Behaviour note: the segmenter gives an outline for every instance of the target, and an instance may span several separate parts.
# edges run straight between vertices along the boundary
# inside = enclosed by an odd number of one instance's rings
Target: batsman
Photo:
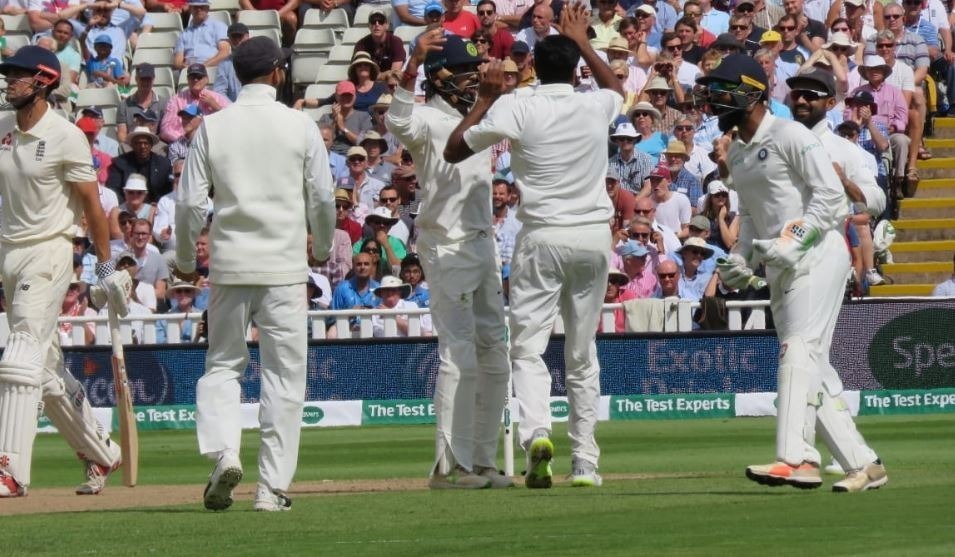
[[[696,82],[705,88],[705,105],[718,116],[720,129],[726,134],[716,142],[714,151],[722,178],[740,193],[740,233],[729,260],[717,265],[722,282],[733,288],[744,288],[753,278],[752,268],[765,262],[771,294],[770,303],[780,343],[777,395],[776,463],[748,466],[746,476],[763,485],[788,485],[803,489],[821,487],[820,456],[814,445],[816,424],[831,452],[848,474],[832,488],[838,492],[853,492],[882,487],[888,480],[882,463],[857,431],[848,408],[839,396],[844,386],[829,360],[831,342],[850,268],[844,230],[849,208],[844,189],[819,138],[799,123],[778,119],[767,111],[768,79],[759,64],[748,56],[736,54],[725,57],[716,69]],[[792,96],[820,94],[794,89]]]
[[[109,259],[108,223],[99,202],[98,186],[88,142],[81,130],[51,109],[46,98],[60,85],[60,63],[53,53],[36,46],[24,46],[0,65],[0,72],[7,78],[6,108],[14,109],[0,112],[0,180],[3,226],[0,236],[0,269],[7,300],[7,316],[10,333],[0,363],[0,497],[24,497],[31,482],[31,455],[41,407],[84,464],[88,481],[77,488],[76,494],[98,494],[105,487],[107,475],[119,467],[122,454],[95,419],[82,385],[66,370],[56,328],[59,311],[73,274],[71,237],[84,211],[97,255],[97,287],[117,315],[126,315],[132,280],[125,271],[116,271]]]

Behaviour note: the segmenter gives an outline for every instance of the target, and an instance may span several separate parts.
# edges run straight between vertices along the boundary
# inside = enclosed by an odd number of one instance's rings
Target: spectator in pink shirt
[[[658,285],[657,278],[648,262],[649,252],[643,244],[631,239],[616,249],[623,261],[623,270],[630,281],[620,291],[628,293],[634,298],[648,298],[652,296]]]
[[[201,114],[206,115],[214,113],[231,104],[227,97],[206,88],[209,84],[209,79],[206,67],[199,63],[189,65],[187,71],[188,86],[170,99],[165,109],[160,128],[160,137],[170,145],[185,135],[179,112],[191,104],[196,104]],[[192,119],[192,125],[198,127],[202,121],[201,117]]]

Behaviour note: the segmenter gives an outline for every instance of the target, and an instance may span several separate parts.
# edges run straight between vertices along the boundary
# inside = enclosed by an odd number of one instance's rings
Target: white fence
[[[421,316],[429,313],[429,309],[419,308],[415,309],[387,310],[382,309],[322,310],[308,312],[312,339],[341,338],[370,338],[374,336],[371,317],[376,315],[382,317],[385,337],[398,337],[396,317],[400,315],[408,318],[408,336],[421,336]],[[121,320],[121,330],[125,343],[133,344],[133,329],[141,330],[141,335],[136,335],[140,344],[156,344],[156,323],[166,321],[167,344],[181,344],[181,323],[186,320],[191,321],[194,332],[202,316],[199,312],[186,314],[177,313],[129,316]],[[768,306],[768,300],[742,302],[727,302],[728,330],[765,329],[765,310]],[[108,345],[110,337],[107,316],[84,317],[60,317],[58,322],[72,324],[71,336],[74,346],[85,345],[84,328],[89,322],[95,325],[95,345]],[[693,327],[692,315],[700,303],[682,299],[676,304],[678,331],[691,331]],[[615,311],[624,309],[622,304],[605,304],[602,309],[601,330],[606,333],[623,332],[615,329]],[[9,331],[7,319],[0,313],[0,346],[5,346]],[[561,334],[565,330],[559,316],[553,333]],[[325,324],[328,319],[334,321],[334,334],[328,335]],[[749,319],[743,324],[742,312],[747,309],[751,310]],[[361,318],[352,331],[352,319]],[[247,339],[252,340],[254,336],[251,330],[247,332]]]

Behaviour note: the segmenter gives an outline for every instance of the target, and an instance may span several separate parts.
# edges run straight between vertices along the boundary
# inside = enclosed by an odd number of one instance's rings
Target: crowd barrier
[[[741,331],[598,335],[597,346],[601,369],[601,420],[752,416],[773,414],[778,342],[772,331]],[[855,414],[955,412],[955,299],[896,299],[849,303],[843,307],[835,331],[831,360],[843,379],[846,399]],[[305,410],[301,421],[306,427],[398,423],[427,423],[435,420],[430,402],[438,369],[437,339],[429,338],[345,339],[310,342]],[[194,428],[195,386],[204,369],[205,347],[201,345],[128,346],[126,353],[132,391],[141,428]],[[113,390],[109,350],[105,347],[65,348],[66,363],[87,389],[87,396],[105,423],[112,423]],[[568,412],[563,371],[563,336],[554,334],[544,357],[553,377],[552,414],[556,421],[566,420]],[[251,343],[249,365],[240,381],[244,426],[256,428],[260,365],[257,346]],[[518,420],[518,402],[512,399],[511,411]]]
[[[425,308],[395,310],[379,309],[321,310],[308,312],[310,335],[313,340],[324,340],[331,338],[374,338],[371,317],[376,315],[382,318],[385,337],[397,337],[396,316],[406,315],[409,322],[409,337],[421,336],[421,316],[429,314],[429,310]],[[167,344],[181,344],[182,321],[190,321],[194,331],[196,325],[201,319],[201,312],[128,316],[120,319],[120,329],[126,344],[156,344],[157,323],[166,322]],[[728,330],[763,329],[765,325],[765,315],[768,301],[727,302]],[[73,325],[64,346],[81,346],[85,345],[84,326],[92,322],[95,328],[95,346],[108,346],[110,337],[107,316],[95,316],[59,317],[59,323]],[[693,314],[700,304],[689,300],[680,300],[673,304],[679,331],[691,331],[693,327]],[[604,304],[601,314],[601,330],[608,333],[621,332],[616,330],[615,312],[623,309],[623,304]],[[0,347],[5,346],[9,331],[7,320],[0,313]],[[324,324],[330,322],[335,324],[336,336],[330,337]],[[562,334],[564,325],[558,317],[554,330],[554,334]],[[253,337],[251,330],[247,333],[247,339],[251,341]],[[143,331],[140,335],[133,335],[133,329]],[[749,312],[748,319],[743,319],[745,312]],[[358,325],[352,328],[353,321],[358,321]]]

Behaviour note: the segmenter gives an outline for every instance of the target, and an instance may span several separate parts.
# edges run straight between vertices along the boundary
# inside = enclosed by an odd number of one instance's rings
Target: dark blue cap
[[[81,113],[85,115],[91,115],[95,116],[99,118],[103,118],[103,111],[99,107],[94,105],[86,106],[81,108]]]
[[[146,122],[158,122],[158,116],[155,111],[150,108],[134,114],[134,118],[138,117],[139,118]]]
[[[526,54],[530,53],[530,49],[528,44],[523,41],[517,41],[512,44],[511,51],[512,53],[521,54]]]
[[[49,74],[55,74],[55,79],[59,79],[61,71],[61,66],[59,61],[54,53],[44,48],[33,45],[22,46],[15,54],[2,63],[0,63],[0,74],[6,75],[10,69],[22,69],[37,72],[43,72]]]
[[[736,84],[745,84],[755,89],[766,91],[768,87],[768,82],[765,72],[757,61],[746,54],[734,53],[723,58],[719,63],[716,68],[706,75],[696,79],[697,84],[706,85],[718,81]]]
[[[473,42],[451,34],[445,34],[446,42],[441,50],[429,52],[424,65],[426,72],[433,72],[441,69],[462,66],[477,65],[484,62]]]

